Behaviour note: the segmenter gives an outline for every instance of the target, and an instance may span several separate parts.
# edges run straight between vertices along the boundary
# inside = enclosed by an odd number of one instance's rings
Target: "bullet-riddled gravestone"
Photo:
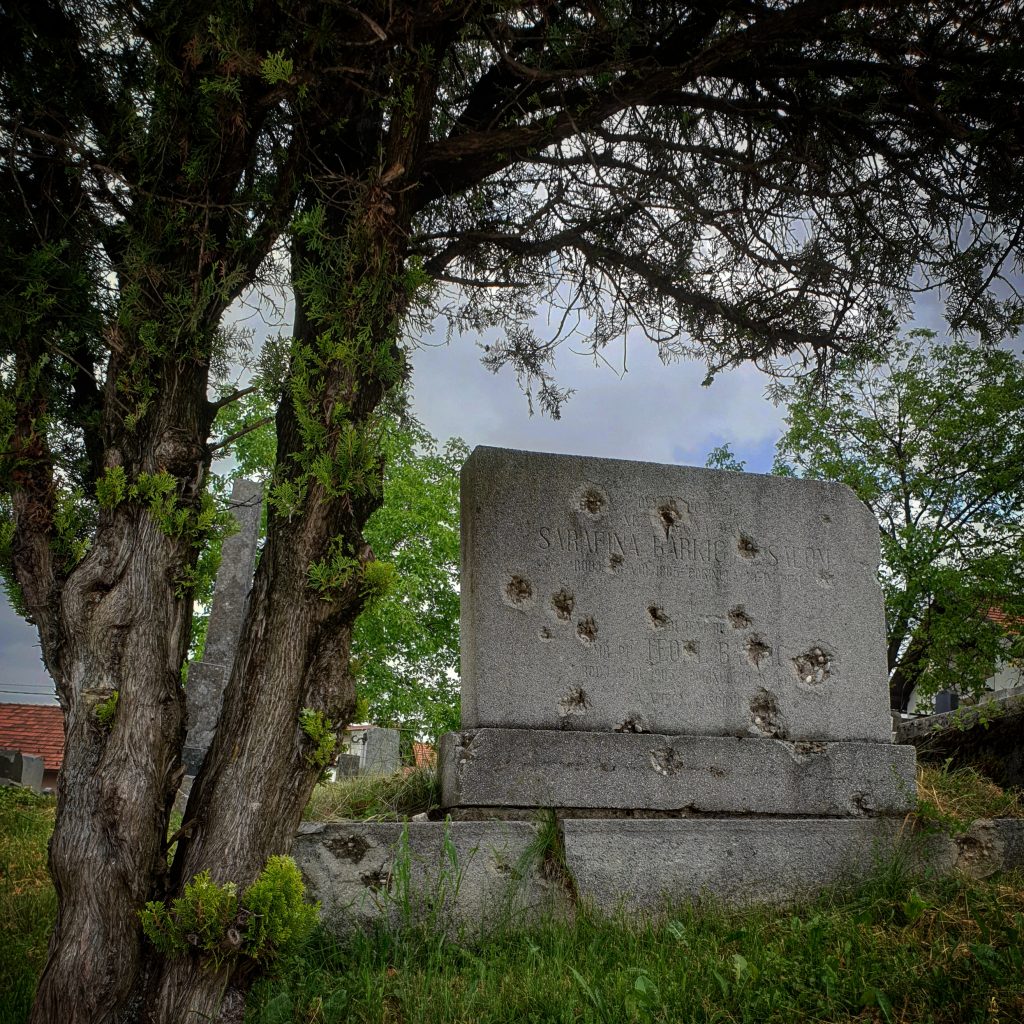
[[[678,467],[476,448],[462,474],[462,731],[441,738],[442,801],[454,821],[397,826],[389,839],[356,823],[310,826],[294,848],[318,898],[345,901],[345,914],[327,913],[327,926],[345,930],[350,905],[367,907],[369,889],[405,857],[437,873],[442,839],[465,852],[477,904],[467,899],[462,918],[475,921],[480,906],[500,908],[503,888],[551,874],[536,867],[509,870],[536,847],[536,808],[555,809],[567,877],[554,896],[640,911],[709,894],[741,902],[788,899],[868,868],[897,840],[914,799],[914,750],[891,743],[877,524],[849,490],[839,485]],[[372,858],[387,843],[384,869]],[[425,906],[435,906],[427,884]]]
[[[914,751],[891,744],[882,599],[877,579],[879,529],[867,508],[842,485],[681,467],[477,448],[462,475],[462,733],[444,737],[441,759],[444,803],[451,808],[532,807],[696,814],[856,817],[902,813],[914,802]]]
[[[879,549],[877,525],[867,508],[842,485],[689,468],[476,448],[463,472],[462,702],[464,727],[538,728],[705,735],[772,736],[794,740],[889,741],[891,725],[887,699],[883,606],[876,576]]]

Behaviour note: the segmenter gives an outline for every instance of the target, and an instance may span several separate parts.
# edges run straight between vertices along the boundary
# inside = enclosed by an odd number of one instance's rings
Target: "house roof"
[[[415,764],[416,768],[421,768],[431,766],[436,763],[436,750],[429,744],[422,742],[414,742],[412,745]]]
[[[12,704],[0,704],[0,748],[14,749],[26,754],[43,757],[45,771],[59,770],[63,761],[64,741],[63,711],[59,706]]]
[[[1017,618],[1012,618],[1002,609],[998,607],[991,607],[985,615],[990,620],[1005,628],[1019,627],[1021,624],[1021,620]]]

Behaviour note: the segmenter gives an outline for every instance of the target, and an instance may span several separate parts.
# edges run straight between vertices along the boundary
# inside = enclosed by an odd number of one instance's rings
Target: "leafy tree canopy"
[[[385,594],[362,612],[352,636],[353,670],[359,695],[358,716],[377,724],[399,726],[433,738],[459,728],[459,471],[470,450],[457,438],[441,447],[417,422],[408,420],[389,438],[383,504],[369,519],[364,534],[378,556],[394,566],[395,580]]]
[[[935,343],[933,332],[916,330],[899,340],[886,360],[865,364],[842,361],[825,393],[806,382],[789,390],[787,428],[778,445],[775,471],[848,483],[880,521],[882,548],[881,579],[885,596],[892,707],[904,709],[915,685],[923,695],[948,687],[964,693],[978,693],[1000,660],[1024,655],[1024,636],[1018,631],[1007,631],[987,614],[999,608],[1012,620],[1024,618],[1024,366],[1010,351],[983,349],[963,343]]]

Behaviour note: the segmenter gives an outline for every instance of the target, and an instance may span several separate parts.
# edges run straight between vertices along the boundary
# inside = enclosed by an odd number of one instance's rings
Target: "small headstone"
[[[22,770],[21,785],[30,789],[37,794],[42,792],[44,771],[44,758],[37,756],[22,754]]]
[[[357,754],[342,753],[337,755],[334,767],[335,780],[357,776],[360,770],[361,760],[360,756]]]
[[[361,773],[368,775],[384,775],[391,774],[399,770],[401,764],[400,757],[400,735],[397,729],[372,727],[365,732],[365,744],[363,750]]]
[[[42,786],[44,771],[44,762],[42,757],[24,754],[17,750],[0,748],[0,785],[10,785],[27,787],[36,793],[42,792]]]
[[[876,575],[879,555],[878,523],[850,489],[840,484],[675,466],[476,448],[462,471],[462,726],[745,736],[801,741],[890,741],[882,598]]]
[[[11,785],[20,785],[22,773],[22,756],[19,750],[3,748],[0,751],[0,784]]]

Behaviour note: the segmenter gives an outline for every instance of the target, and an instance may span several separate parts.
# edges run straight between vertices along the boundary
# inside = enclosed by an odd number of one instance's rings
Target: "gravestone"
[[[360,772],[365,775],[388,775],[397,772],[401,766],[400,751],[400,734],[398,729],[390,728],[372,727],[366,730]]]
[[[581,903],[607,911],[662,912],[674,903],[715,897],[741,903],[787,901],[872,869],[908,832],[904,814],[915,803],[914,749],[891,743],[876,524],[848,490],[838,485],[690,469],[477,448],[463,469],[462,568],[463,731],[443,736],[439,761],[446,821],[305,823],[292,850],[327,928],[342,933],[372,920],[423,919],[467,931],[534,915],[572,914]],[[966,836],[924,834],[906,851],[911,869],[981,875],[1019,865],[1024,857],[1024,822],[979,821]],[[552,859],[549,826],[537,823],[537,808],[554,809],[560,850]]]
[[[0,752],[0,785],[13,785],[27,788],[38,794],[43,789],[44,762],[42,757],[24,754],[17,750],[2,748]]]
[[[220,567],[216,575],[206,641],[202,660],[189,665],[186,691],[187,733],[183,756],[187,778],[198,772],[214,734],[221,708],[224,690],[232,667],[253,579],[262,504],[262,486],[256,482],[240,479],[234,482],[230,502],[230,509],[240,529],[223,541]]]
[[[905,813],[915,802],[914,751],[891,743],[882,598],[877,580],[879,529],[868,509],[844,485],[682,467],[476,448],[462,474],[462,732],[441,739],[442,800],[455,814],[543,807],[614,814],[753,815],[763,821],[791,816],[867,818]]]
[[[878,526],[868,509],[843,485],[692,468],[477,448],[466,463],[462,480],[462,725],[468,729],[483,727],[777,737],[792,740],[889,742],[891,731],[887,694],[882,595],[877,582]]]

